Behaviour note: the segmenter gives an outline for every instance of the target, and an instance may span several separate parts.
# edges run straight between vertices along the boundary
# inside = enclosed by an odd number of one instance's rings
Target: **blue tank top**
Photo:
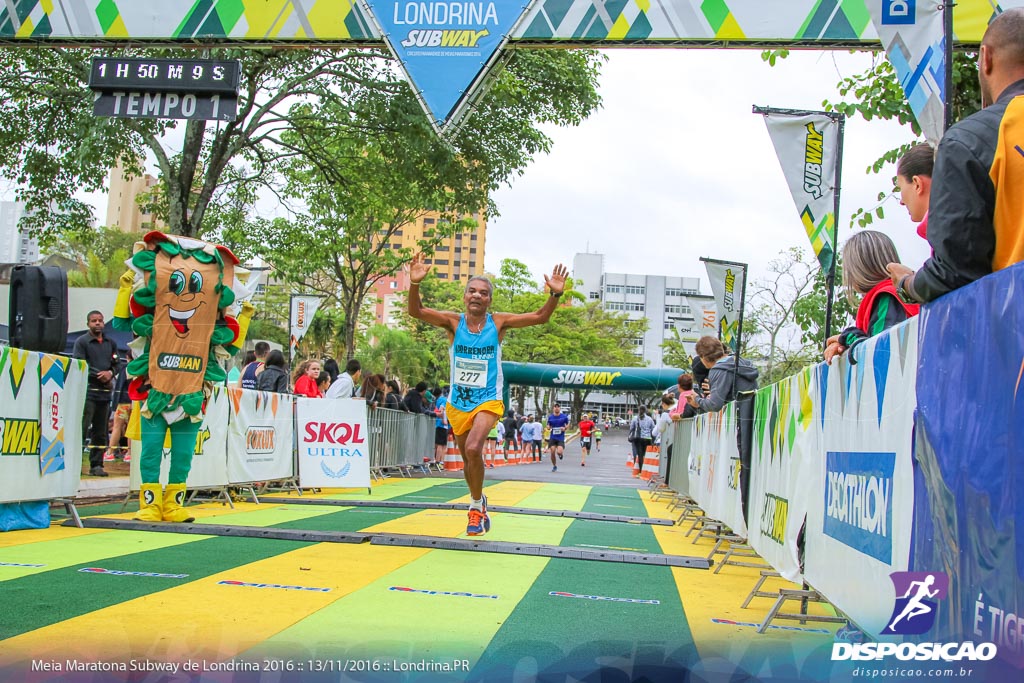
[[[257,385],[257,370],[264,364],[258,361],[254,361],[245,367],[241,376],[241,384],[242,388],[255,390]]]
[[[453,407],[467,413],[487,401],[502,400],[503,384],[503,377],[501,369],[501,352],[497,328],[493,321],[492,315],[488,314],[482,330],[474,334],[467,327],[465,315],[461,315],[450,351],[450,361],[451,373],[450,380],[451,390],[448,400]]]

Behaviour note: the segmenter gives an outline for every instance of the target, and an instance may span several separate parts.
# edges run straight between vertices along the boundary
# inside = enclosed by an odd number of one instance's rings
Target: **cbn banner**
[[[312,320],[322,301],[322,297],[316,296],[292,296],[290,300],[290,346],[294,350],[311,325]]]
[[[81,419],[86,395],[87,369],[84,361],[72,360],[67,363],[67,375],[58,383],[56,374],[65,375],[58,367],[68,360],[16,348],[2,347],[0,351],[0,503],[51,499],[77,495],[81,474]],[[49,447],[42,449],[45,422]],[[43,384],[40,373],[45,364],[48,380]],[[58,451],[66,453],[69,460],[57,456]]]
[[[723,261],[701,258],[705,264],[714,298],[718,319],[718,335],[723,344],[735,352],[738,339],[743,294],[745,287],[746,265]]]
[[[189,489],[207,488],[217,488],[229,485],[228,466],[227,434],[229,427],[230,413],[227,389],[215,385],[207,402],[207,407],[202,424],[197,435],[191,468],[185,482]],[[140,441],[132,440],[132,458],[130,466],[130,486],[132,491],[138,491],[141,484],[140,455]],[[169,439],[165,441],[160,470],[160,483],[167,485],[170,463],[170,444]]]
[[[740,463],[736,435],[737,423],[735,402],[730,402],[719,412],[700,415],[694,418],[689,460],[690,494],[710,518],[723,522],[737,534],[746,538],[747,530],[742,511],[742,502],[739,487]]]
[[[938,144],[944,130],[945,40],[943,26],[943,15],[940,0],[865,0],[874,25],[906,96],[907,101],[926,138],[933,146]]]
[[[312,399],[300,397],[296,399],[296,428],[298,432],[298,469],[300,486],[304,488],[370,487],[371,483],[366,407],[365,402],[346,399]]]
[[[751,523],[748,539],[752,547],[787,580],[797,583],[802,582],[797,543],[814,490],[809,484],[808,475],[819,469],[821,464],[821,423],[818,417],[818,386],[815,380],[817,369],[810,366],[799,373],[758,391],[756,397],[750,492],[750,511]]]
[[[886,627],[896,596],[890,573],[908,569],[914,501],[913,480],[913,443],[918,321],[915,317],[854,347],[831,365],[817,365],[818,392],[823,410],[819,417],[822,427],[822,459],[801,483],[812,493],[807,514],[805,579],[875,638]]]
[[[268,481],[294,477],[293,466],[294,419],[293,414],[294,399],[291,395],[231,388],[226,390],[231,412],[231,421],[228,428],[227,447],[232,456],[228,459],[227,476],[231,484]]]
[[[834,119],[824,114],[790,115],[772,112],[764,114],[764,119],[801,221],[821,268],[826,271],[830,269],[835,252],[834,236],[835,220],[835,179],[840,128]]]
[[[1024,287],[1024,263],[994,273],[925,305],[919,317],[922,338],[917,369],[918,422],[915,437],[919,475],[915,482],[915,533],[911,565],[914,572],[948,572],[949,596],[939,609],[935,628],[928,639],[991,641],[997,644],[1000,658],[1024,669],[1024,560],[1024,334],[1024,310],[1020,298]],[[1008,681],[1021,678],[1019,669]]]

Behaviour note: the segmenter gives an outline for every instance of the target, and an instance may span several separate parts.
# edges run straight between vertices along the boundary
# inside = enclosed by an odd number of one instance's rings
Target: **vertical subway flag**
[[[745,285],[746,265],[702,258],[707,270],[718,316],[718,336],[723,343],[735,353],[738,337],[742,295]]]
[[[293,351],[298,345],[301,339],[309,329],[312,319],[321,304],[321,296],[292,296],[290,307],[290,344]]]
[[[941,4],[938,0],[866,0],[866,5],[878,34],[905,94],[908,103],[927,140],[936,146],[944,130],[945,42]]]
[[[818,261],[824,270],[830,270],[835,251],[834,238],[835,214],[835,172],[839,125],[825,114],[790,115],[774,113],[766,113],[764,118],[800,218]]]
[[[436,130],[444,131],[457,125],[468,111],[475,95],[481,91],[491,69],[495,64],[501,48],[524,12],[524,3],[520,0],[497,0],[464,2],[395,0],[365,0],[365,5],[389,47],[402,66],[418,98]]]

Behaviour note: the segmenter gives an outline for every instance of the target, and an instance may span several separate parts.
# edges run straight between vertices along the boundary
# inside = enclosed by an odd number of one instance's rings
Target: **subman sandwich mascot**
[[[237,317],[229,314],[236,299],[235,291],[247,289],[235,276],[247,274],[228,248],[194,239],[155,232],[146,233],[129,262],[131,270],[122,275],[114,316],[114,327],[139,335],[132,345],[137,357],[127,365],[130,398],[141,403],[141,455],[139,461],[141,474],[140,507],[135,519],[143,521],[190,522],[195,519],[184,507],[186,483],[212,382],[223,382],[227,375],[218,361],[234,355],[241,348],[254,307],[246,301]],[[160,485],[160,465],[168,433],[170,444],[170,468],[166,490]]]

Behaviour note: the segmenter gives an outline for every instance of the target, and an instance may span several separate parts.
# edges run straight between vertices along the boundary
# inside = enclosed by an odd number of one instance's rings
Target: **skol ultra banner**
[[[918,318],[914,318],[851,348],[831,365],[817,365],[818,391],[823,408],[821,415],[822,437],[818,466],[810,469],[801,483],[812,492],[807,513],[805,579],[874,638],[887,626],[896,596],[890,574],[908,569],[914,501],[913,478],[913,444]]]
[[[750,491],[750,523],[748,539],[752,547],[789,581],[800,583],[802,579],[800,571],[797,542],[811,498],[812,489],[807,485],[808,473],[814,472],[820,465],[821,422],[818,418],[819,407],[815,368],[809,367],[800,373],[758,391],[756,396]]]
[[[40,373],[43,354],[4,346],[0,351],[0,503],[49,499],[76,495],[80,481],[81,418],[84,406],[87,380],[87,370],[84,361],[71,360],[61,389],[52,380],[48,383],[47,395],[44,401]],[[54,454],[59,445],[75,454],[73,466],[67,462],[60,468]],[[51,436],[45,455],[42,448],[44,419]],[[56,375],[48,362],[47,375]],[[63,416],[63,437],[59,436]],[[42,408],[45,402],[45,417]]]
[[[290,304],[290,343],[293,350],[297,347],[299,342],[308,330],[312,320],[321,303],[322,298],[317,296],[292,296]]]
[[[203,422],[198,432],[191,467],[186,482],[188,489],[217,488],[229,485],[227,434],[231,417],[227,389],[216,385],[207,401]],[[132,459],[130,467],[130,486],[133,491],[137,491],[141,484],[140,457],[140,442],[132,440]],[[167,485],[170,463],[170,445],[169,436],[164,445],[164,450],[160,471],[160,483]]]
[[[300,484],[303,488],[370,487],[370,457],[365,402],[345,399],[313,399],[298,397],[296,401],[296,423],[298,447],[298,469]]]
[[[742,502],[739,485],[739,456],[736,437],[737,419],[735,402],[730,402],[719,412],[700,415],[694,419],[690,453],[690,494],[710,518],[723,522],[737,534],[746,538],[747,531],[742,511]]]
[[[764,114],[765,121],[802,224],[822,269],[830,270],[835,251],[834,234],[835,226],[835,190],[837,147],[839,141],[840,127],[833,118],[823,114],[814,114],[798,116],[772,112]]]
[[[940,0],[865,0],[873,23],[906,96],[907,101],[926,138],[935,146],[944,132],[945,41],[943,27],[943,15]]]
[[[742,302],[746,276],[746,265],[723,261],[701,258],[706,267],[718,317],[718,335],[723,344],[735,353],[738,340],[739,326],[742,313]]]
[[[293,467],[293,407],[294,399],[291,395],[233,388],[227,390],[232,416],[228,431],[228,449],[232,455],[228,463],[228,478],[232,484],[284,479],[294,476]]]

